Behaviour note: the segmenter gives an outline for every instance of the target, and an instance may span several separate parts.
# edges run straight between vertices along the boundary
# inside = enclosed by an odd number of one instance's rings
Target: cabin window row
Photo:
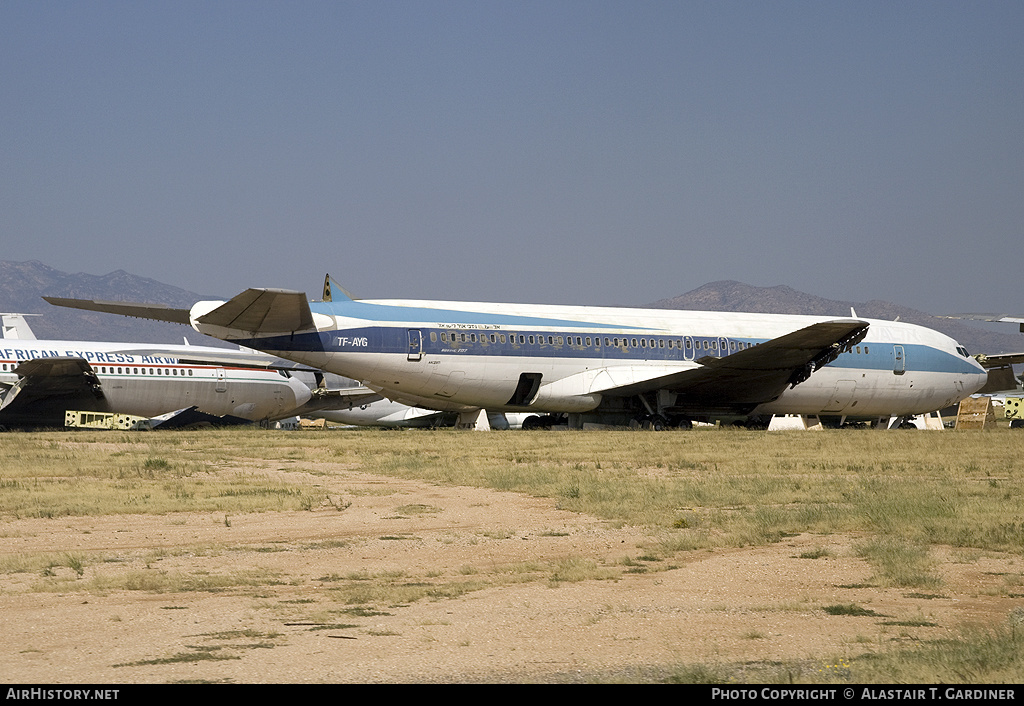
[[[431,342],[437,342],[439,336],[441,343],[502,343],[521,344],[574,345],[580,347],[600,348],[602,344],[602,337],[529,334],[481,334],[461,332],[430,332]],[[719,351],[719,339],[707,339],[694,341],[690,338],[677,339],[653,338],[603,337],[603,343],[605,347],[660,348],[694,350],[692,349]],[[728,340],[728,350],[733,352],[752,347],[757,344],[742,341]],[[722,350],[727,349],[723,343]]]
[[[193,376],[193,369],[187,369],[189,370],[173,368],[168,369],[156,368],[149,368],[101,366],[99,370],[100,374],[120,374],[178,376]]]
[[[100,374],[133,374],[140,375],[193,376],[193,370],[178,369],[144,368],[120,366],[100,366],[99,371]],[[0,371],[5,372],[14,371],[18,365],[14,363],[3,363],[0,367]]]

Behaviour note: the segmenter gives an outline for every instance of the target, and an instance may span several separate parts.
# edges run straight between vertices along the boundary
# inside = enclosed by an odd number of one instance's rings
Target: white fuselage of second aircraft
[[[925,413],[952,405],[983,386],[987,373],[956,341],[934,330],[904,322],[767,314],[398,300],[312,302],[302,318],[294,311],[307,305],[302,294],[280,290],[251,290],[228,302],[199,302],[189,315],[195,330],[361,381],[390,399],[433,409],[596,414],[631,410],[689,419],[772,414],[812,414],[864,419]],[[774,392],[742,395],[746,382],[764,378],[778,347],[782,361],[788,342],[805,329],[818,341],[827,326],[849,326],[860,325],[854,334],[825,343],[822,350]],[[248,312],[259,310],[259,325],[247,323]],[[285,311],[275,325],[274,312]]]
[[[86,409],[152,417],[191,407],[214,416],[231,416],[253,421],[284,418],[310,400],[311,392],[306,385],[275,370],[262,367],[250,367],[232,360],[233,351],[209,347],[161,345],[129,343],[0,339],[0,392],[11,398],[8,410],[14,412],[15,392],[27,398],[32,395],[30,383],[43,387],[57,385],[50,371],[35,373],[27,379],[16,370],[25,370],[25,364],[35,361],[34,365],[53,359],[72,359],[87,362],[85,374],[92,383],[94,402],[87,396],[67,403],[67,409]],[[61,405],[59,388],[50,392],[46,403]],[[205,363],[223,356],[224,364]]]

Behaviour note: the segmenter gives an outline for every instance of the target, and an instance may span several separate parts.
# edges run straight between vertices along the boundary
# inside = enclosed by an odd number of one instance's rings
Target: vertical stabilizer
[[[37,315],[39,314],[1,313],[0,318],[2,320],[3,338],[9,339],[32,340],[36,340],[36,337],[27,323],[25,316]]]
[[[351,294],[337,283],[328,273],[325,277],[323,288],[322,302],[332,302],[334,294],[337,293],[342,296],[338,297],[342,300],[354,300]]]

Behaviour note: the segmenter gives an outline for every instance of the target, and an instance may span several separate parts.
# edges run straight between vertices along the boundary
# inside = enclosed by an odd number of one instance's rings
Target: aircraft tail
[[[349,301],[354,301],[355,299],[351,294],[337,283],[328,273],[325,277],[322,298],[322,302],[332,302],[336,293],[340,292],[342,296],[341,299]]]
[[[190,309],[175,309],[165,305],[93,300],[87,300],[44,296],[43,299],[54,305],[72,308],[118,314],[131,317],[157,320],[186,325],[190,324]]]
[[[255,335],[285,335],[293,333],[316,330],[305,292],[277,289],[251,288],[206,313],[196,317],[195,324],[201,332],[204,325]]]

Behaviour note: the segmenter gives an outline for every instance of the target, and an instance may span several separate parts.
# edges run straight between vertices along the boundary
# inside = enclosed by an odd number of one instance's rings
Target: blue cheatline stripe
[[[362,319],[369,321],[402,322],[427,322],[441,324],[465,324],[502,326],[523,328],[528,327],[559,327],[568,328],[585,327],[597,330],[624,329],[640,331],[653,330],[643,327],[550,318],[420,307],[395,306],[346,301],[341,302],[315,302],[310,304],[311,311],[322,314]]]
[[[609,336],[602,332],[590,332],[591,339],[600,338],[601,345],[577,346],[574,339],[578,336],[586,340],[588,333],[572,331],[573,343],[547,344],[548,337],[568,339],[569,333],[532,332],[528,329],[495,331],[444,328],[369,326],[369,327],[233,341],[245,346],[273,352],[304,351],[331,353],[392,354],[404,355],[409,352],[409,328],[422,332],[422,354],[426,356],[487,356],[503,358],[526,357],[530,358],[603,359],[610,361],[647,361],[684,362],[708,356],[718,357],[721,351],[710,348],[711,342],[719,342],[723,337],[690,337],[698,348],[692,354],[677,346],[686,336]],[[906,369],[910,372],[934,372],[972,374],[978,372],[970,361],[944,351],[921,344],[897,344],[904,347]],[[893,343],[867,342],[859,344],[870,351],[866,354],[852,352],[841,355],[827,367],[855,370],[892,370],[894,366]],[[747,345],[761,343],[767,339],[726,338],[730,342]],[[630,342],[625,346],[605,346],[604,338]],[[516,343],[500,343],[500,334],[516,337]],[[632,345],[634,341],[647,340],[648,346]],[[441,341],[442,332],[450,339],[454,335],[458,340]],[[518,336],[526,337],[526,343],[518,343]],[[670,339],[675,342],[672,348],[667,347]],[[497,342],[489,342],[492,332]]]

